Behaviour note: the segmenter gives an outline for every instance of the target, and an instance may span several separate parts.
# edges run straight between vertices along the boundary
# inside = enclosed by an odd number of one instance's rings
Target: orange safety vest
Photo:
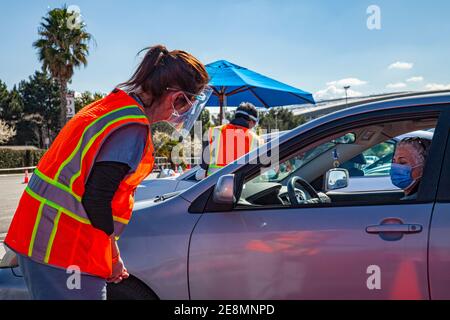
[[[251,130],[245,127],[234,125],[230,123],[220,126],[209,128],[209,149],[210,157],[209,155],[208,176],[219,170],[223,167],[258,147],[261,143],[261,139]]]
[[[20,254],[28,256],[35,261],[63,268],[76,265],[83,272],[107,279],[112,273],[112,256],[111,239],[106,233],[93,227],[81,202],[85,190],[85,186],[96,157],[106,139],[116,130],[127,125],[134,124],[142,125],[148,128],[149,134],[141,160],[136,171],[126,176],[119,186],[111,202],[115,235],[119,236],[131,218],[135,190],[142,180],[150,174],[154,164],[153,146],[150,136],[150,125],[142,107],[124,91],[116,89],[106,97],[85,107],[66,124],[38,164],[30,181],[22,196],[5,240],[8,247]]]

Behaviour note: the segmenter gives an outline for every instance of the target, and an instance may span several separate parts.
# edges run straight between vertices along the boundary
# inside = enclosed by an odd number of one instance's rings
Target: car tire
[[[130,275],[131,276],[127,279],[122,280],[119,284],[109,283],[107,285],[107,300],[159,300],[155,293],[142,282],[136,278]]]

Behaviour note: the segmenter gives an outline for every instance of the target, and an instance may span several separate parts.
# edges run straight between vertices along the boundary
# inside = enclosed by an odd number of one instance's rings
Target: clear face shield
[[[173,112],[170,118],[166,122],[170,124],[180,135],[181,138],[185,138],[190,132],[193,127],[195,122],[199,117],[210,97],[213,91],[213,88],[206,86],[200,93],[196,94],[187,93],[182,91],[189,106],[188,110],[180,114],[172,104]],[[189,99],[187,95],[193,96],[195,100],[193,101]],[[175,90],[177,89],[168,88],[168,90]]]

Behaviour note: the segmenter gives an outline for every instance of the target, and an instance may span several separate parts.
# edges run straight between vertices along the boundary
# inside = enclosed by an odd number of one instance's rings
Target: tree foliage
[[[85,91],[75,98],[75,112],[79,111],[84,107],[98,100],[102,99],[105,95],[101,93],[96,92],[94,93],[88,92],[90,91]]]
[[[75,68],[87,65],[87,57],[89,53],[89,44],[92,38],[91,34],[86,31],[86,25],[81,22],[73,26],[74,12],[69,12],[66,6],[50,10],[43,18],[38,31],[39,39],[32,44],[38,51],[38,57],[42,64],[42,69],[49,72],[53,78],[57,80],[60,90],[60,123],[62,128],[66,120],[66,101],[67,85],[70,81],[74,73]]]
[[[4,144],[8,142],[11,138],[15,136],[16,133],[14,128],[10,126],[6,123],[6,121],[0,119],[0,144]]]
[[[18,87],[15,86],[10,92],[0,83],[0,119],[3,119],[10,129],[14,130],[15,134],[10,140],[8,144],[27,145],[32,145],[40,147],[44,147],[45,138],[49,138],[49,142],[54,139],[60,128],[59,123],[60,99],[58,84],[48,74],[41,72],[37,72],[26,80],[21,81]]]
[[[290,130],[306,122],[304,116],[298,116],[294,115],[292,111],[288,109],[284,108],[273,108],[266,112],[260,112],[259,115],[260,119],[259,123],[259,127],[268,131],[269,132],[272,130],[277,129],[280,131]]]
[[[288,109],[284,108],[272,108],[268,110],[259,110],[259,129],[270,130],[278,129],[280,131],[290,130],[306,122],[305,118],[302,116],[298,116],[294,115],[292,111]],[[225,113],[225,118],[230,122],[234,117],[234,111],[227,112]],[[212,117],[212,121],[214,126],[220,125],[218,115]]]
[[[8,89],[6,85],[3,81],[0,80],[0,118],[4,118],[4,109],[5,111],[8,107],[8,103],[9,93]]]
[[[218,114],[212,116],[212,124],[213,126],[217,126],[221,125],[220,122],[220,115]],[[234,117],[234,112],[225,111],[225,118],[228,122],[232,120]]]
[[[35,74],[29,77],[28,81],[22,81],[19,85],[19,91],[22,98],[23,106],[23,111],[20,119],[17,123],[17,131],[16,144],[29,144],[44,147],[46,137],[51,142],[56,136],[60,129],[59,114],[60,116],[60,93],[58,83],[51,78],[49,74],[37,71]]]
[[[213,126],[213,124],[211,121],[211,115],[208,109],[205,108],[200,115],[199,119],[202,123],[202,134],[209,129],[209,128]]]
[[[159,131],[154,131],[152,138],[155,150],[155,156],[159,157],[163,157],[167,158],[169,162],[172,161],[172,151],[174,147],[178,144],[178,141],[176,141],[172,140],[170,135],[168,133]]]
[[[21,95],[16,86],[14,86],[12,90],[8,93],[4,102],[4,106],[2,108],[2,112],[0,117],[8,122],[14,123],[19,120],[23,111],[23,103]]]

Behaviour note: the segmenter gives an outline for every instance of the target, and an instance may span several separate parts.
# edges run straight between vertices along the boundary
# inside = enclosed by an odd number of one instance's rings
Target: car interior
[[[245,208],[281,206],[288,207],[299,205],[305,205],[331,203],[362,202],[363,203],[400,201],[404,194],[402,190],[368,190],[361,192],[354,192],[340,191],[341,187],[330,188],[327,186],[329,174],[338,175],[344,172],[335,169],[344,170],[346,162],[362,156],[367,156],[369,160],[380,161],[382,165],[387,161],[391,161],[393,150],[392,144],[381,144],[404,134],[420,130],[429,130],[435,127],[437,120],[433,119],[406,120],[372,125],[356,128],[346,132],[339,132],[321,139],[310,145],[285,156],[277,163],[264,167],[258,172],[245,178],[243,187],[236,205],[236,209]],[[377,155],[364,154],[364,152],[379,144],[384,147],[377,148]],[[342,176],[343,180],[349,177],[347,169],[346,177]]]

